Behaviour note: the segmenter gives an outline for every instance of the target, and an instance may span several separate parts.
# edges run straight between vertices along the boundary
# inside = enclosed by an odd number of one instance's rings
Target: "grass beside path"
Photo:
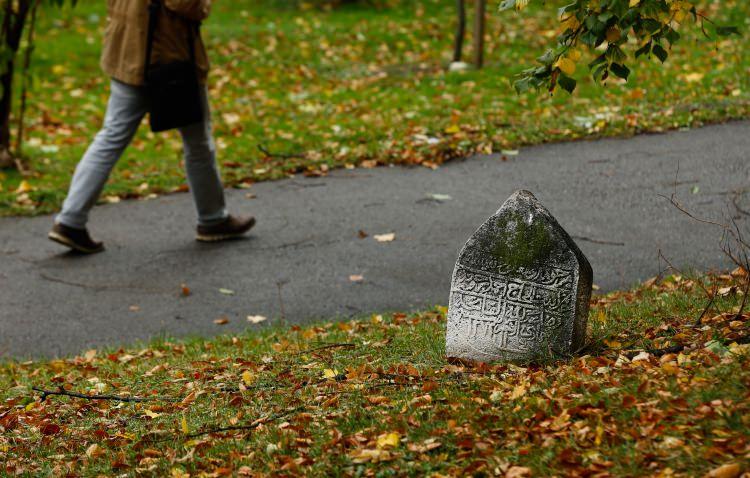
[[[695,279],[674,276],[630,291],[594,298],[587,351],[569,361],[528,366],[445,363],[444,352],[445,309],[410,315],[401,314],[303,327],[270,327],[240,336],[182,342],[161,340],[141,349],[90,351],[74,359],[0,364],[0,474],[27,476],[267,476],[507,476],[699,476],[713,470],[714,476],[733,477],[750,468],[750,313],[738,314],[742,288],[730,275]],[[700,322],[695,321],[708,301],[699,283],[716,284],[719,297]],[[58,393],[109,396],[104,401],[51,394],[43,398],[32,386]],[[139,397],[144,402],[116,401],[112,397]]]
[[[532,6],[524,15],[498,14],[490,7],[486,69],[451,74],[445,70],[450,60],[455,11],[454,0],[393,0],[389,8],[349,5],[329,11],[301,10],[279,0],[235,0],[216,2],[213,16],[205,26],[214,67],[210,84],[220,162],[226,184],[234,186],[301,173],[321,175],[331,168],[399,164],[435,166],[450,158],[544,142],[662,130],[748,116],[750,112],[750,60],[745,37],[716,43],[702,39],[699,27],[685,26],[682,40],[663,67],[655,59],[638,62],[629,85],[610,80],[605,87],[592,84],[585,65],[591,58],[583,57],[575,74],[580,86],[576,95],[514,94],[510,79],[542,53],[556,35],[553,5]],[[42,15],[34,61],[34,88],[30,101],[26,143],[33,174],[24,180],[16,173],[0,172],[0,215],[45,213],[55,210],[64,198],[72,171],[102,121],[107,95],[107,80],[97,67],[106,2],[82,0],[74,10]],[[116,170],[102,200],[107,201],[187,190],[180,161],[181,144],[176,134],[152,136],[144,126]],[[705,3],[705,10],[714,20],[746,28],[750,20],[750,3],[738,0]]]

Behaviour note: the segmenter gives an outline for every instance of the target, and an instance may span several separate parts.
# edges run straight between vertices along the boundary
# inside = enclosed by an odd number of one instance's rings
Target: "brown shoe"
[[[210,226],[198,226],[196,239],[201,242],[216,242],[239,238],[245,234],[255,225],[256,221],[254,217],[236,217],[230,215],[225,221],[219,224]]]
[[[55,224],[49,233],[48,238],[53,241],[83,254],[92,254],[104,251],[104,247],[102,242],[97,242],[92,239],[86,229],[81,229],[73,228],[60,224]]]

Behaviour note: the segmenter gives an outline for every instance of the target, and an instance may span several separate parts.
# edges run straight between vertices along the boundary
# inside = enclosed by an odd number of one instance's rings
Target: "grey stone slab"
[[[584,345],[593,275],[590,264],[573,240],[550,213],[531,192],[522,190],[514,193],[469,239],[459,254],[452,278],[446,339],[446,355],[450,357],[480,361],[530,361],[551,357],[558,358],[570,355]]]

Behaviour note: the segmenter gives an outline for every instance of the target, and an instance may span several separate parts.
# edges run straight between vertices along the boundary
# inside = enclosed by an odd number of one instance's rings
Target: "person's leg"
[[[76,168],[69,191],[61,212],[56,218],[57,223],[74,229],[85,229],[89,212],[98,199],[112,169],[121,156],[124,150],[130,143],[148,109],[146,99],[142,89],[113,80],[111,84],[111,91],[103,128],[97,135]]]
[[[205,118],[203,122],[179,129],[183,139],[185,167],[188,183],[194,199],[198,215],[198,222],[200,226],[212,226],[226,221],[229,216],[226,209],[224,193],[216,161],[216,148],[212,133],[209,103],[205,89],[202,96],[204,106]]]

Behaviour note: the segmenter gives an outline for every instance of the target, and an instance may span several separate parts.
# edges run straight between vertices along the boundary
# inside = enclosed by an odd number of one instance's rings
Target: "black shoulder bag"
[[[149,19],[146,56],[144,72],[145,87],[149,103],[150,125],[153,132],[160,132],[178,128],[202,122],[204,118],[202,91],[198,76],[195,54],[195,32],[197,25],[189,24],[190,60],[161,64],[151,65],[154,37],[157,27],[158,16],[162,8],[160,0],[151,0],[149,7]]]

